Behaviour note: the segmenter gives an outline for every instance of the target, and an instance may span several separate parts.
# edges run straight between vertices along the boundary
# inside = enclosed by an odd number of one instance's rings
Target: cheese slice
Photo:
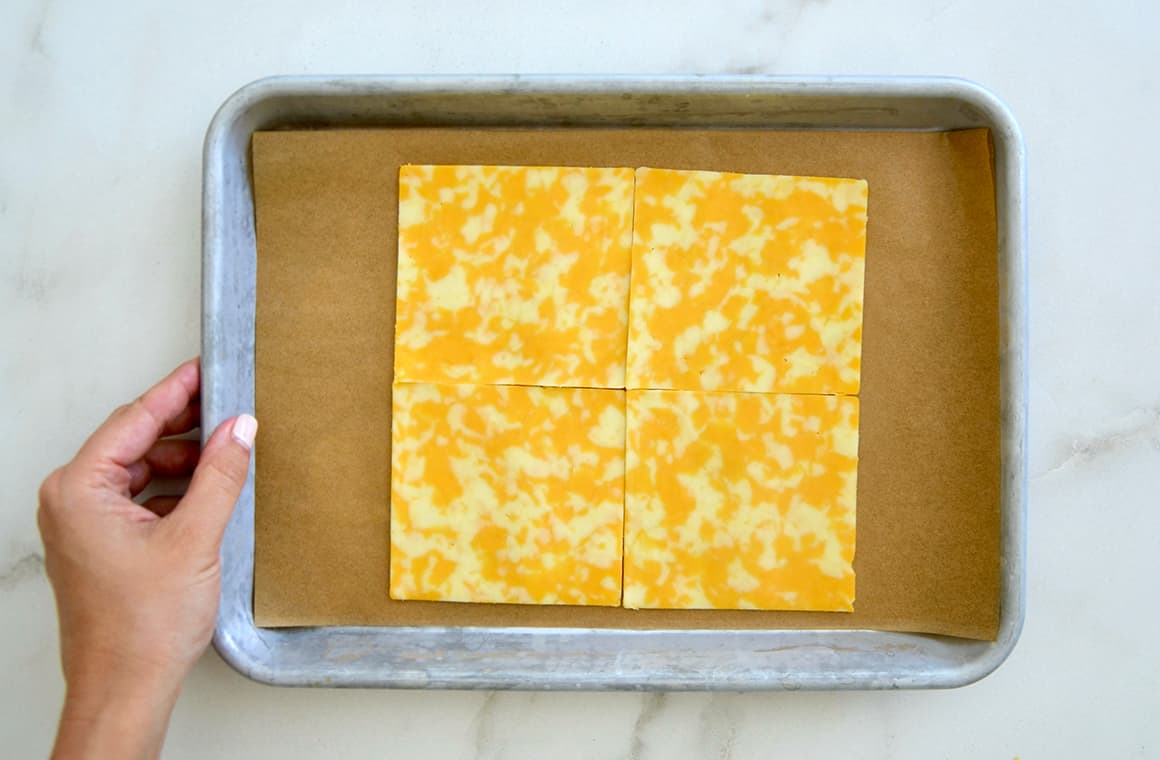
[[[408,165],[400,168],[395,379],[401,382],[477,383],[624,388],[633,180],[631,169],[603,168]]]
[[[625,423],[623,390],[417,384],[396,384],[393,388],[392,453],[390,526],[390,598],[467,602],[599,605],[618,606],[621,595]]]
[[[855,510],[858,451],[858,399],[834,396],[648,391],[628,391],[624,593],[625,608],[758,609],[852,611],[854,595]]]
[[[859,390],[867,191],[865,180],[757,175],[642,168],[636,174],[627,382],[628,388],[767,392],[856,394]]]

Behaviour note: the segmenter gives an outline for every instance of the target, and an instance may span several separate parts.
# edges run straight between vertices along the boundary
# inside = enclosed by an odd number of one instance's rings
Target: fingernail
[[[256,435],[258,427],[258,422],[254,417],[248,414],[242,414],[237,417],[233,425],[231,432],[233,439],[248,450],[252,448]]]

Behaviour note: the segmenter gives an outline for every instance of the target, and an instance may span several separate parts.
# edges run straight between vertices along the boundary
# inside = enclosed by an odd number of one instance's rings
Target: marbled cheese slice
[[[621,598],[625,424],[623,390],[420,384],[396,384],[393,389],[392,452],[390,527],[390,597],[461,602],[618,605]]]
[[[624,388],[633,183],[632,169],[602,168],[407,165],[400,169],[395,377],[396,381],[535,385]]]
[[[761,609],[851,611],[854,599],[855,506],[858,453],[858,399],[834,396],[648,391],[628,391],[624,606],[634,608]]]
[[[859,391],[867,197],[867,183],[863,180],[644,169],[636,172],[627,388],[855,394]]]

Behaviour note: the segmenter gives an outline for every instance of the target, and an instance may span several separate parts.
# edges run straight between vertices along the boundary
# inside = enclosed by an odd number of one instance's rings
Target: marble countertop
[[[42,756],[49,746],[61,695],[54,611],[34,519],[35,487],[111,409],[199,349],[200,153],[205,126],[224,97],[247,81],[275,73],[635,73],[950,74],[978,80],[1004,98],[1022,124],[1030,156],[1031,383],[1029,605],[1022,641],[1004,667],[976,685],[946,692],[637,695],[296,690],[264,687],[239,677],[211,651],[193,671],[173,719],[166,757],[187,757],[662,758],[754,758],[785,754],[873,757],[1141,757],[1159,754],[1160,660],[1154,634],[1160,623],[1152,587],[1160,571],[1160,508],[1160,351],[1153,346],[1160,323],[1160,217],[1155,202],[1160,65],[1153,49],[1160,5],[1143,0],[1055,4],[1049,13],[1002,0],[887,0],[868,7],[852,0],[778,0],[743,2],[585,2],[568,11],[512,0],[442,3],[310,2],[85,3],[9,0],[0,11],[0,399],[4,430],[0,451],[0,749],[12,758]]]

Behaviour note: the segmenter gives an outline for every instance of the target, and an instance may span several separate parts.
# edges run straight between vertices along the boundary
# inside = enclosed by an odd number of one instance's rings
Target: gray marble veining
[[[1150,345],[1160,323],[1155,292],[1160,276],[1160,248],[1152,186],[1160,171],[1154,132],[1160,118],[1153,30],[1160,27],[1160,4],[1131,0],[1043,5],[992,0],[895,0],[874,4],[744,0],[558,4],[500,0],[484,3],[279,2],[98,3],[7,0],[0,11],[0,323],[0,447],[0,573],[10,571],[39,546],[34,517],[36,486],[112,408],[197,351],[199,149],[207,120],[229,91],[271,73],[624,72],[954,74],[985,82],[1013,107],[1024,127],[1030,160],[1030,473],[1028,552],[1028,617],[1020,645],[1002,669],[975,686],[950,692],[745,694],[546,694],[533,702],[505,692],[493,696],[484,750],[477,751],[475,716],[488,693],[267,688],[242,679],[212,653],[195,669],[177,706],[166,758],[418,757],[449,760],[489,754],[515,760],[713,759],[714,741],[701,742],[702,713],[717,699],[735,718],[734,760],[781,757],[1151,757],[1159,754],[1160,660],[1153,633],[1160,625],[1150,583],[1160,572],[1157,454],[1151,416],[1159,404],[1160,353]],[[0,595],[0,756],[46,757],[61,697],[52,591],[29,559]]]

